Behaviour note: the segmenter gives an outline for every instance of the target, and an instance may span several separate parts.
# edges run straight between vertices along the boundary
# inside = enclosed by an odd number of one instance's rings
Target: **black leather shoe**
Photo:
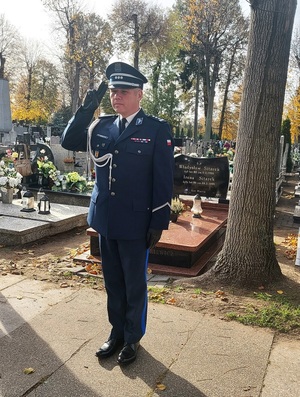
[[[132,362],[136,359],[137,355],[137,351],[139,347],[139,342],[137,343],[131,344],[125,343],[125,344],[120,353],[117,360],[119,364],[124,365],[124,364],[128,364]]]
[[[124,342],[123,339],[119,339],[111,338],[103,344],[95,354],[98,358],[105,358],[109,357],[115,353],[119,347],[123,345]]]

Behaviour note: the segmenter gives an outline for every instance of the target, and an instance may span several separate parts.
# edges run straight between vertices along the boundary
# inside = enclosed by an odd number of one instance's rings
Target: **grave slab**
[[[293,216],[293,219],[295,223],[300,223],[300,206],[298,205],[296,205],[295,208]]]
[[[149,257],[149,269],[155,274],[175,276],[192,277],[199,275],[202,270],[207,264],[221,249],[224,241],[228,214],[228,205],[216,203],[203,203],[203,213],[201,218],[193,218],[193,215],[189,210],[180,215],[176,223],[170,223],[168,230],[164,230],[160,239],[155,248],[151,250]],[[101,263],[99,247],[98,233],[91,228],[87,228],[87,235],[90,236],[90,252],[86,252],[75,257],[74,261],[78,263],[86,262]]]
[[[202,205],[204,210],[201,218],[194,218],[190,211],[186,211],[180,215],[176,223],[170,223],[169,229],[164,231],[160,240],[154,249],[151,250],[149,257],[149,265],[153,272],[160,274],[170,274],[181,276],[194,276],[198,275],[212,257],[221,249],[225,235],[225,227],[228,215],[228,206],[219,204],[207,204]]]
[[[42,238],[49,235],[50,229],[50,224],[46,222],[41,221],[37,221],[29,219],[15,218],[7,216],[0,215],[0,244],[8,246],[23,244],[34,241],[39,238]]]
[[[8,246],[25,244],[49,236],[65,232],[74,228],[87,225],[87,216],[88,208],[84,207],[63,204],[51,203],[50,209],[51,213],[46,215],[39,214],[38,210],[31,212],[21,212],[22,207],[21,200],[13,200],[13,204],[4,204],[0,201],[0,244]]]

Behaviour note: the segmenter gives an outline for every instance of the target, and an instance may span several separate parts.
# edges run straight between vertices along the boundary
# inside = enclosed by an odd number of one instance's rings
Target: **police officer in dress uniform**
[[[147,115],[140,107],[140,102],[143,96],[143,84],[147,82],[146,77],[130,65],[120,62],[109,64],[106,73],[109,83],[111,105],[118,114],[100,117],[91,124],[87,133],[87,128],[93,118],[94,113],[106,91],[106,84],[102,82],[98,90],[89,90],[82,105],[70,121],[62,136],[62,146],[66,149],[76,151],[89,151],[95,164],[96,179],[91,198],[88,216],[88,224],[99,233],[103,272],[107,294],[108,317],[112,327],[108,340],[96,351],[96,356],[101,359],[110,356],[120,349],[118,360],[119,364],[128,364],[136,359],[139,342],[145,333],[147,312],[147,266],[149,250],[159,241],[163,230],[168,228],[173,185],[173,172],[174,168],[173,143],[170,126],[166,121]]]

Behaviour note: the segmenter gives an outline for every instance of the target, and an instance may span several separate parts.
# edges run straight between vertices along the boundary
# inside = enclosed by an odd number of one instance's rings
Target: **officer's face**
[[[113,109],[123,117],[125,118],[138,111],[143,94],[143,91],[139,88],[128,89],[112,88],[110,91],[110,98]]]

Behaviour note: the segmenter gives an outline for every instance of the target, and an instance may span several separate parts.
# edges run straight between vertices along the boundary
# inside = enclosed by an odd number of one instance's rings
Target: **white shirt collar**
[[[139,107],[138,111],[131,115],[127,117],[126,118],[127,122],[126,123],[126,127],[127,127],[137,114],[140,110],[140,109]],[[120,123],[122,118],[123,118],[120,114],[119,116],[119,121]]]

